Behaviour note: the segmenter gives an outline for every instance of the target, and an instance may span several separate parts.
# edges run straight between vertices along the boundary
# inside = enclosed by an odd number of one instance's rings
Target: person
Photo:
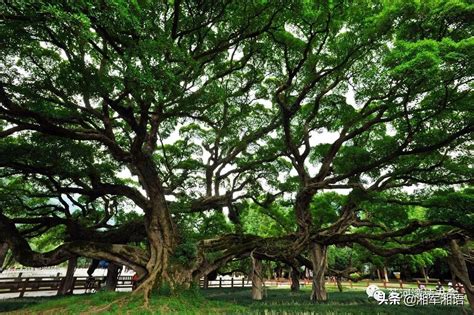
[[[463,294],[465,294],[465,290],[463,285],[462,283],[458,283],[458,293]]]
[[[460,288],[460,283],[458,282],[456,282],[454,286],[454,292],[459,292]]]
[[[138,287],[138,283],[139,277],[137,273],[135,273],[132,277],[131,282],[132,280],[132,291],[133,291]]]
[[[427,287],[418,280],[417,281],[417,285],[418,289],[423,290]]]
[[[108,267],[109,263],[109,261],[103,259],[99,261],[98,266],[99,268],[106,269]]]
[[[436,287],[436,291],[443,292],[444,290],[444,288],[441,282],[442,281],[438,281]]]
[[[456,292],[456,291],[453,287],[453,286],[452,282],[449,282],[448,285],[448,292],[452,293],[450,292]]]

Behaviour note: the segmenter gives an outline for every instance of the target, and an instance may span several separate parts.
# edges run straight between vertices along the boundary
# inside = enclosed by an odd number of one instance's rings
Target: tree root
[[[90,309],[85,312],[81,313],[82,314],[98,314],[103,312],[109,309],[112,305],[116,304],[120,307],[121,306],[128,300],[132,297],[129,296],[125,296],[125,297],[115,300],[108,304],[101,306],[100,306],[93,308]]]

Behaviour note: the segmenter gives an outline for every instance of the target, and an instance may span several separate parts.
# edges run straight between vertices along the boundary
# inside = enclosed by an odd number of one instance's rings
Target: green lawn
[[[13,311],[18,314],[78,314],[82,313],[113,314],[250,314],[306,314],[414,314],[464,314],[460,307],[440,306],[422,306],[412,307],[384,305],[380,306],[374,301],[368,301],[365,292],[361,290],[354,290],[340,293],[330,289],[329,297],[330,301],[325,304],[313,304],[308,299],[310,289],[304,288],[300,293],[294,294],[290,293],[288,289],[278,288],[268,288],[265,301],[251,301],[249,289],[217,289],[200,290],[201,293],[187,292],[177,296],[166,296],[154,297],[151,301],[149,309],[144,309],[141,304],[142,300],[138,297],[133,297],[128,293],[120,293],[100,292],[95,294],[60,298],[54,297],[13,299],[0,302],[0,311]]]

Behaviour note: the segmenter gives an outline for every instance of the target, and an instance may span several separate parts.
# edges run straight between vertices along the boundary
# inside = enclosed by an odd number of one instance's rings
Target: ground
[[[330,289],[329,296],[330,301],[325,304],[314,304],[309,301],[309,288],[305,288],[300,292],[295,294],[289,292],[288,288],[268,288],[265,301],[252,301],[250,297],[250,290],[246,288],[215,288],[196,292],[192,291],[173,296],[169,295],[154,297],[148,309],[142,307],[142,300],[127,293],[109,292],[101,292],[94,294],[59,298],[55,297],[16,299],[5,300],[0,302],[0,312],[9,311],[15,314],[89,314],[93,313],[100,314],[263,314],[267,315],[276,314],[303,314],[307,315],[320,314],[415,314],[419,315],[426,314],[468,314],[466,305],[466,313],[458,306],[421,306],[413,307],[384,305],[380,306],[374,301],[369,301],[364,291],[355,289],[340,293]]]

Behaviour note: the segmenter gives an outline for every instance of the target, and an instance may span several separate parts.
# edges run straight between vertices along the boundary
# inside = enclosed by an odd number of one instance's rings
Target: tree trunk
[[[165,282],[169,285],[171,290],[174,291],[175,287],[183,283],[189,285],[193,282],[192,271],[178,270],[169,265],[170,259],[176,247],[178,238],[171,214],[168,208],[163,186],[152,155],[150,150],[142,150],[145,148],[133,147],[133,158],[131,170],[133,174],[137,175],[141,185],[146,192],[148,199],[143,205],[143,209],[145,213],[144,220],[148,243],[149,259],[146,266],[146,273],[141,277],[139,286],[134,293],[136,294],[143,293],[145,300],[145,306],[149,306],[149,299],[153,289],[161,287]]]
[[[456,276],[452,268],[450,266],[449,270],[450,269],[451,278],[451,282],[454,283],[456,282]]]
[[[160,225],[152,223],[148,225],[151,227],[147,229],[149,244],[150,257],[146,267],[147,273],[136,292],[143,292],[145,296],[145,302],[147,303],[153,289],[161,286],[165,282],[171,280],[168,273],[169,260],[173,246],[171,246],[168,233],[162,231]]]
[[[164,196],[160,190],[157,189],[149,193],[152,198],[151,207],[145,211],[145,225],[149,246],[149,251],[150,257],[146,267],[147,274],[139,281],[141,282],[135,293],[140,292],[144,294],[145,300],[147,306],[153,289],[161,287],[165,282],[169,285],[172,292],[178,283],[184,282],[191,283],[192,279],[190,271],[181,273],[171,269],[169,265],[169,260],[176,246],[176,237],[171,217],[165,201]],[[186,280],[182,279],[187,274]]]
[[[300,274],[301,276],[300,270],[296,267],[291,266],[291,275],[290,273],[291,280],[291,291],[294,292],[299,292],[300,288]]]
[[[5,242],[1,242],[0,245],[0,271],[2,270],[8,251],[9,248],[7,243]]]
[[[252,275],[252,299],[255,300],[262,300],[263,298],[263,290],[262,265],[262,261],[258,259],[257,259],[252,256],[252,264],[253,268]]]
[[[421,272],[425,282],[425,284],[428,284],[429,281],[428,276],[427,276],[425,267],[421,267]]]
[[[462,252],[457,241],[455,240],[451,240],[450,245],[450,250],[451,254],[448,258],[448,263],[451,270],[463,285],[473,314],[474,314],[474,289],[470,281],[469,275],[466,263]]]
[[[71,295],[73,291],[74,279],[74,275],[77,264],[77,256],[74,257],[68,260],[68,265],[66,275],[61,282],[58,290],[57,295]]]
[[[313,268],[313,278],[312,287],[311,300],[318,302],[323,302],[327,301],[327,294],[325,286],[325,273],[327,269],[327,246],[321,245],[317,243],[313,243],[311,250],[311,256]]]
[[[343,292],[343,289],[341,281],[341,277],[337,276],[336,279],[336,281],[339,292]]]
[[[303,235],[309,235],[309,231],[312,224],[312,218],[310,210],[309,212],[309,207],[313,196],[310,194],[301,192],[297,194],[295,204],[295,212],[298,228],[299,233]]]
[[[383,269],[383,271],[385,282],[389,282],[388,273],[386,266],[384,266]]]
[[[107,291],[115,291],[117,286],[119,271],[119,266],[113,263],[109,263],[107,272],[106,283],[106,287],[105,287]]]
[[[382,280],[381,273],[379,268],[376,269],[377,273],[377,276],[379,281],[381,281]]]

